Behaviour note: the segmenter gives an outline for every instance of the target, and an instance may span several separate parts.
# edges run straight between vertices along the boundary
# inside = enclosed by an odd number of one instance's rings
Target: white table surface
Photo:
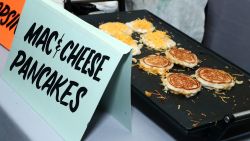
[[[4,80],[0,78],[0,141],[26,141],[30,140],[35,141],[43,141],[48,140],[55,141],[59,141],[63,140],[37,113],[33,111],[29,105],[6,84]],[[145,141],[173,141],[174,139],[166,132],[158,126],[137,109],[133,107],[132,110],[132,132],[129,131],[125,128],[116,120],[110,115],[106,113],[99,112],[95,115],[98,116],[97,121],[91,129],[87,135],[86,140],[89,141],[97,141],[101,140],[106,141]],[[4,64],[7,59],[8,51],[0,46],[0,75],[3,69]]]

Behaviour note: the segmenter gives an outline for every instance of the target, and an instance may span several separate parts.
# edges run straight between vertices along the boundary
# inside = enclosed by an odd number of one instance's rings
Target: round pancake
[[[99,26],[99,30],[100,29],[105,32],[109,34],[109,35],[120,34],[124,34],[131,35],[133,31],[125,24],[120,22],[109,22],[102,24]]]
[[[198,64],[198,59],[196,55],[190,51],[183,48],[171,48],[171,49],[165,52],[167,58],[169,58],[173,63],[181,65],[185,67],[187,67],[192,68]]]
[[[152,23],[148,21],[145,19],[136,19],[136,20],[126,23],[126,25],[130,27],[133,31],[140,33],[143,33],[152,32],[155,28]]]
[[[153,32],[149,32],[145,34],[141,35],[141,39],[144,44],[148,46],[148,47],[158,51],[166,50],[166,49],[176,46],[176,44],[171,38],[170,40],[170,36],[168,36],[166,32],[158,30],[157,30]]]
[[[173,63],[166,58],[166,57],[158,55],[150,55],[146,57],[145,57],[141,59],[140,59],[139,63],[139,67],[148,72],[153,74],[157,74],[162,75],[169,71],[173,66]]]
[[[235,84],[234,78],[228,73],[222,70],[210,68],[200,68],[196,71],[195,75],[198,81],[200,81],[203,86],[210,89],[223,90],[230,90]]]
[[[163,85],[165,86],[165,89],[170,90],[175,94],[181,94],[187,96],[185,97],[190,97],[195,95],[196,94],[201,90],[201,86],[200,82],[190,76],[186,75],[182,73],[168,73],[165,78],[162,78]]]

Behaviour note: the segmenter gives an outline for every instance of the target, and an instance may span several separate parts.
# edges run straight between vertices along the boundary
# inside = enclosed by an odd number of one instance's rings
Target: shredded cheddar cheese
[[[157,30],[154,32],[150,32],[143,35],[142,36],[142,41],[148,46],[156,50],[164,50],[168,48],[169,47],[175,46],[176,45],[174,41],[170,39],[170,36],[166,34],[166,32],[161,31]]]
[[[136,40],[134,40],[131,36],[124,34],[115,34],[112,36],[119,40],[132,47],[136,45],[137,44]]]
[[[152,27],[153,26],[151,22],[150,22],[145,19],[138,19],[134,21],[133,24],[134,28],[138,28],[148,30],[149,31]]]
[[[118,34],[125,34],[130,35],[132,34],[132,30],[126,25],[122,23],[118,22],[108,22],[106,23],[105,23],[99,26],[99,30],[100,29],[107,33],[111,35]]]
[[[140,52],[141,46],[139,46],[137,45],[137,41],[135,40],[130,36],[125,34],[122,34],[118,33],[120,34],[115,34],[112,36],[119,40],[128,45],[131,47],[132,47],[132,55],[137,55],[141,54],[141,50]]]
[[[131,22],[130,22],[126,24],[133,29],[135,31],[141,33],[145,33],[153,31],[155,28],[152,23],[148,21],[145,19],[137,19]]]

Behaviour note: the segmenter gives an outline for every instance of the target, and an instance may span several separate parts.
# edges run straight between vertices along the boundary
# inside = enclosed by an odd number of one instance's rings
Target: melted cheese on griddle
[[[126,24],[118,22],[109,22],[105,23],[99,26],[99,30],[100,29],[107,33],[111,35],[120,34],[124,34],[131,35],[132,33],[132,31]]]
[[[137,55],[141,54],[141,50],[140,52],[141,47],[137,45],[137,41],[132,38],[131,36],[124,34],[115,34],[112,36],[119,40],[128,45],[131,47],[132,47],[132,53],[133,55]]]
[[[137,19],[128,23],[126,23],[130,28],[136,32],[141,33],[145,33],[153,31],[155,28],[152,23],[145,19]]]
[[[156,50],[164,50],[171,47],[175,46],[177,44],[172,40],[171,40],[169,35],[167,35],[167,33],[163,31],[161,31],[157,30],[153,32],[149,32],[143,35],[142,36],[142,41],[148,46]]]

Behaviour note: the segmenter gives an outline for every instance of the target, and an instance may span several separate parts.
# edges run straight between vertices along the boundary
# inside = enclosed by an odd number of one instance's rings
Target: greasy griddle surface
[[[156,107],[156,110],[162,113],[189,131],[203,127],[207,127],[216,123],[216,121],[222,120],[225,115],[250,109],[250,76],[240,69],[208,49],[200,46],[202,45],[200,44],[189,37],[147,11],[141,10],[142,11],[124,12],[116,13],[85,16],[79,17],[87,22],[97,27],[101,24],[107,22],[115,22],[113,21],[128,22],[140,18],[145,18],[153,23],[156,29],[168,31],[172,37],[173,40],[177,42],[178,47],[183,47],[190,50],[197,55],[202,62],[198,64],[201,67],[210,67],[222,69],[232,74],[242,74],[245,76],[236,76],[238,80],[244,81],[243,85],[237,85],[231,90],[224,95],[217,95],[212,91],[203,88],[197,95],[188,99],[183,96],[174,95],[170,92],[166,93],[162,91],[163,87],[159,76],[151,75],[147,73],[135,66],[132,67],[132,88],[139,92],[137,94],[145,98],[148,104],[143,107],[152,106]],[[183,68],[175,65],[170,72],[180,72],[192,75],[198,67],[191,69]],[[156,53],[156,51],[146,49],[144,45],[142,50],[142,54],[134,57],[138,59],[151,54]],[[145,91],[154,92],[158,91],[162,96],[154,94],[150,97],[145,96]],[[133,37],[138,39],[138,35],[133,33]],[[222,99],[224,96],[224,102]]]

